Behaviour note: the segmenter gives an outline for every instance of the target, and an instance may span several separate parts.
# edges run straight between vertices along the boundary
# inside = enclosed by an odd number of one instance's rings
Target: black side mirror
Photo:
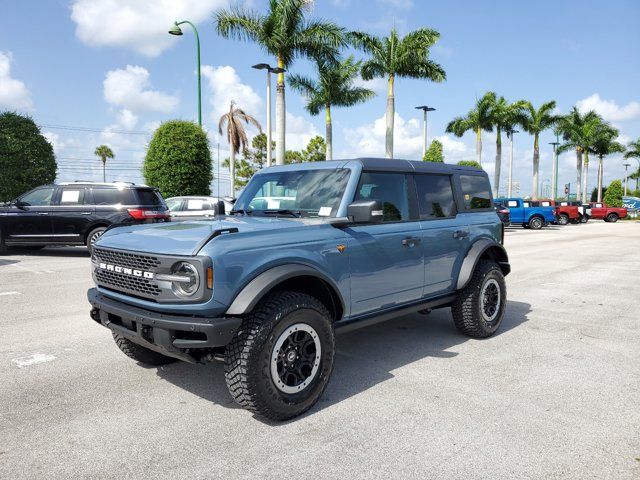
[[[347,208],[347,215],[352,223],[381,223],[383,220],[383,208],[382,203],[378,200],[359,200],[351,203]]]
[[[15,204],[16,207],[23,210],[27,210],[27,207],[30,205],[20,200],[16,200],[14,204]]]
[[[220,200],[214,204],[214,213],[216,216],[220,215],[224,215],[226,214],[224,201]]]

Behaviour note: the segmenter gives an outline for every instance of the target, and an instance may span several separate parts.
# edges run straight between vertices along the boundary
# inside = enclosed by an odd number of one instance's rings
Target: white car
[[[196,218],[208,217],[212,217],[216,216],[215,205],[220,201],[224,202],[226,214],[233,208],[233,199],[228,197],[221,198],[209,196],[181,196],[179,197],[172,197],[165,200],[171,216],[174,221],[184,220]]]

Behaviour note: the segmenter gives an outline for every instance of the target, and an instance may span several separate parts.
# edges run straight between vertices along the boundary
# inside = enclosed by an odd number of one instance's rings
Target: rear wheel
[[[614,213],[610,213],[606,218],[607,221],[610,222],[614,223],[618,221],[618,215]]]
[[[106,227],[97,227],[90,232],[88,236],[87,235],[86,244],[87,248],[91,251],[92,248],[94,243],[100,238],[106,229]]]
[[[310,295],[294,292],[277,292],[269,297],[244,318],[242,325],[232,342],[228,345],[225,364],[225,377],[230,394],[239,405],[257,414],[275,420],[285,420],[301,414],[313,406],[323,393],[332,371],[335,352],[334,332],[329,312],[323,304]]]
[[[534,216],[529,220],[528,225],[531,229],[538,230],[542,228],[544,224],[542,217]]]
[[[558,224],[561,225],[567,225],[569,222],[569,217],[567,214],[561,213],[558,218]]]
[[[466,287],[458,293],[458,297],[452,305],[452,313],[454,322],[458,330],[464,334],[476,338],[485,338],[493,335],[498,328],[503,318],[506,305],[506,285],[503,274],[500,268],[495,262],[483,260],[477,265],[473,275]]]
[[[589,216],[585,214],[580,217],[580,223],[587,223],[589,219]]]
[[[143,364],[154,366],[159,366],[171,363],[177,361],[174,358],[166,356],[137,344],[116,333],[112,333],[115,343],[122,352],[129,357]]]

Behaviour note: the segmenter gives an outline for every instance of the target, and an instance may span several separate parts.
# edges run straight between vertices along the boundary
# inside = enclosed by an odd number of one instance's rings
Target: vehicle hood
[[[216,231],[227,229],[237,229],[239,233],[245,233],[294,228],[299,228],[309,224],[318,224],[325,223],[324,219],[268,217],[227,216],[219,219],[195,221],[175,222],[113,227],[106,231],[96,244],[101,247],[143,252],[173,255],[195,255],[207,242]]]

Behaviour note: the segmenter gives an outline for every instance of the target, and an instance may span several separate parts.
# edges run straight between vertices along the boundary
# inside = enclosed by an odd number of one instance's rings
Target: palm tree
[[[362,50],[371,56],[362,65],[361,74],[364,80],[370,80],[376,78],[387,78],[388,90],[386,113],[386,130],[385,149],[387,158],[393,158],[394,117],[395,113],[394,94],[394,86],[395,78],[400,77],[429,80],[440,83],[446,79],[446,74],[443,68],[438,64],[429,59],[429,49],[439,38],[439,33],[432,29],[422,28],[409,33],[403,37],[399,36],[397,31],[394,27],[388,37],[377,37],[361,32],[352,32],[349,37],[354,46]]]
[[[262,133],[261,127],[258,121],[253,117],[247,114],[241,109],[237,107],[234,101],[231,101],[229,111],[220,117],[218,127],[219,134],[223,135],[223,127],[230,147],[230,196],[235,197],[235,155],[241,151],[245,151],[249,143],[243,123],[248,125],[253,124]]]
[[[496,102],[496,94],[493,92],[487,92],[484,96],[477,100],[475,106],[470,110],[466,116],[454,118],[446,127],[446,132],[451,133],[458,137],[462,137],[467,131],[473,131],[476,135],[476,151],[478,164],[482,165],[482,131],[492,131],[492,120],[491,115],[492,107]]]
[[[103,167],[103,182],[106,182],[106,163],[107,159],[113,159],[115,156],[111,148],[106,145],[99,145],[94,151],[94,155],[98,156],[101,159]]]
[[[640,139],[638,139],[629,143],[626,149],[626,152],[624,156],[625,159],[634,158],[638,161],[638,168],[637,173],[633,174],[636,181],[636,192],[638,189],[638,182],[640,175]]]
[[[602,202],[603,166],[603,160],[604,156],[614,153],[621,153],[625,151],[625,147],[617,141],[615,141],[619,134],[618,130],[614,128],[606,122],[603,122],[598,133],[596,135],[596,139],[587,151],[592,153],[597,156],[599,160],[598,165],[598,190],[597,201]]]
[[[500,183],[502,152],[501,132],[504,131],[508,133],[521,123],[523,114],[524,102],[520,101],[511,104],[502,96],[493,99],[489,112],[490,121],[496,129],[496,156],[494,176],[494,196],[497,196]]]
[[[326,160],[332,160],[332,130],[331,107],[336,106],[347,107],[362,103],[376,95],[371,89],[353,86],[360,69],[361,62],[356,62],[351,56],[337,63],[327,63],[321,62],[317,64],[318,76],[318,81],[299,75],[291,75],[290,80],[291,87],[303,93],[307,97],[306,110],[312,115],[318,115],[323,107],[325,111],[326,131]]]
[[[220,11],[216,15],[216,27],[219,34],[226,38],[234,38],[253,42],[258,44],[269,54],[276,58],[278,68],[287,69],[297,57],[307,57],[324,61],[335,60],[340,49],[346,45],[343,28],[331,22],[306,19],[311,4],[310,0],[270,0],[267,12],[262,15],[246,9],[238,8]],[[285,73],[279,73],[277,78],[276,99],[276,164],[283,165],[285,158],[285,121],[286,117],[285,98]]]
[[[559,118],[558,123],[558,129],[562,135],[565,143],[559,146],[558,153],[561,153],[570,149],[575,149],[576,153],[576,168],[577,172],[576,191],[576,198],[586,203],[587,194],[586,181],[583,183],[583,179],[588,181],[588,158],[589,150],[595,141],[597,132],[602,126],[602,118],[594,111],[590,111],[582,115],[575,106],[573,107],[569,114]]]
[[[558,122],[558,117],[552,113],[556,106],[556,101],[550,101],[542,104],[537,110],[530,102],[523,102],[523,116],[521,119],[521,126],[526,132],[534,136],[533,169],[533,184],[532,197],[534,200],[538,198],[539,184],[538,180],[539,170],[539,136],[541,132],[552,127]]]

